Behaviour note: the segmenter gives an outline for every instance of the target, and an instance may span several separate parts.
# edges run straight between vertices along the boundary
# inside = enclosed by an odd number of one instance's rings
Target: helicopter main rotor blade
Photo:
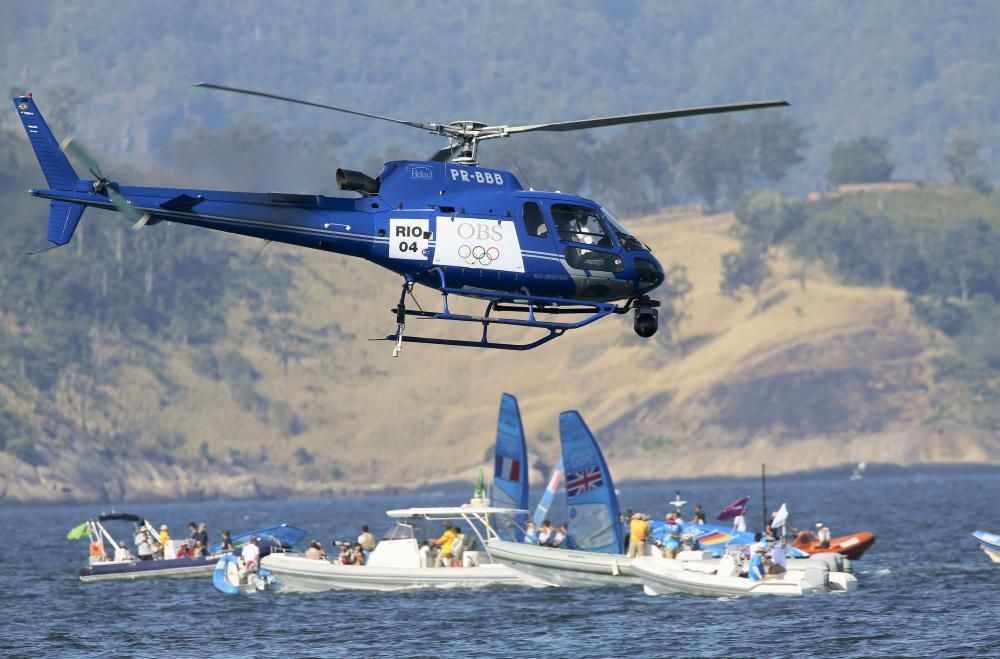
[[[780,106],[788,106],[789,102],[782,100],[770,100],[745,103],[695,107],[691,108],[613,116],[608,117],[528,125],[509,126],[506,130],[508,134],[537,131],[552,131],[557,132],[578,130],[617,125],[709,114],[724,113]]]
[[[261,97],[341,112],[358,116],[382,120],[431,131],[437,133],[440,125],[401,120],[385,116],[362,112],[315,102],[258,91],[204,82],[198,82],[191,85],[195,87],[225,91]]]

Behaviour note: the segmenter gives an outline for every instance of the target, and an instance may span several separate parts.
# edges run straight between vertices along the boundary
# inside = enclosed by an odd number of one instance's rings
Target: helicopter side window
[[[525,202],[523,206],[523,218],[526,230],[528,236],[535,237],[544,237],[548,235],[548,228],[546,224],[541,210],[539,206],[536,202]]]
[[[611,248],[612,244],[604,229],[596,212],[588,207],[566,204],[553,204],[551,208],[551,214],[560,238],[565,241]]]

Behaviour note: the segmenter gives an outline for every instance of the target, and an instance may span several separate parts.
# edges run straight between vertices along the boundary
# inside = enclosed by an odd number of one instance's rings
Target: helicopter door
[[[555,252],[557,248],[552,237],[552,229],[546,221],[539,202],[529,200],[523,202],[519,209],[521,224],[524,232],[520,242],[523,250],[543,251],[551,254]]]
[[[624,288],[631,284],[628,280],[615,278],[615,274],[624,272],[624,262],[597,211],[582,205],[562,203],[554,203],[548,208],[560,242],[560,246],[565,262],[577,284],[578,294],[583,297],[599,298],[627,294]]]

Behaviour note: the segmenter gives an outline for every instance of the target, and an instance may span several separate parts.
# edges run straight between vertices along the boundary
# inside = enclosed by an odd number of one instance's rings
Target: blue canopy
[[[303,530],[283,524],[281,525],[261,528],[241,533],[232,537],[233,548],[238,548],[247,543],[255,536],[259,539],[268,541],[274,544],[287,548],[291,547],[303,539],[307,533]],[[210,553],[219,553],[222,549],[222,542],[217,542],[210,546]]]

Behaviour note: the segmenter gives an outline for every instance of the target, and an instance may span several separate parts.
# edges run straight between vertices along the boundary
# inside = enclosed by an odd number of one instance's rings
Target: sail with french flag
[[[569,522],[568,533],[571,545],[582,550],[597,552],[623,554],[624,550],[622,526],[618,523],[619,513],[617,497],[609,470],[595,438],[578,412],[567,411],[560,414],[560,437],[562,449]]]
[[[523,429],[517,400],[513,395],[504,393],[501,398],[498,417],[495,447],[494,488],[492,496],[493,502],[496,506],[523,510],[527,510],[529,494],[527,452]],[[527,517],[526,513],[515,517],[516,526],[504,524],[498,520],[497,533],[505,539],[520,542],[523,538],[523,529]]]

